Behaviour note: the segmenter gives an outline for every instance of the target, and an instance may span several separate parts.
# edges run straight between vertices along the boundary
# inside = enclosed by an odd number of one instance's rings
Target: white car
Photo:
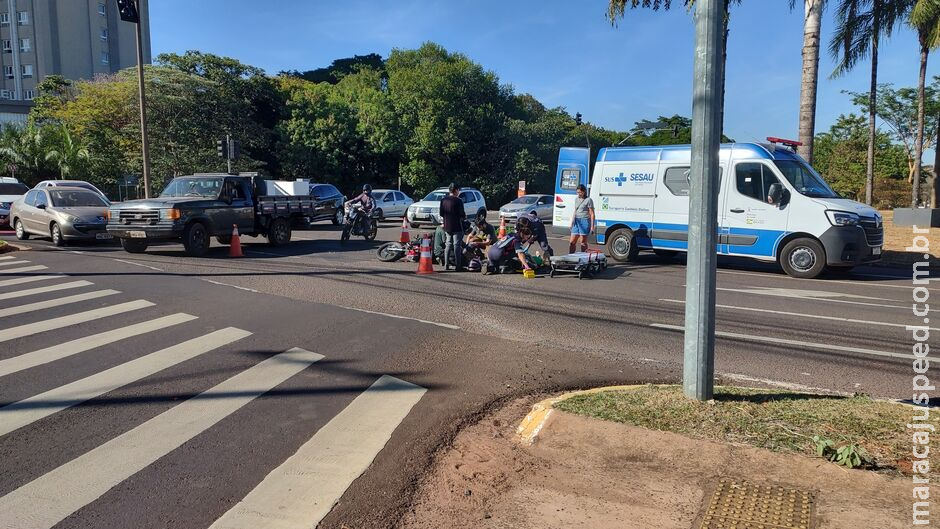
[[[92,184],[88,182],[77,180],[45,180],[38,183],[34,186],[34,189],[39,189],[62,186],[65,187],[76,187],[90,190],[98,194],[110,205],[110,201],[102,191]]]
[[[412,228],[419,228],[421,223],[436,225],[440,223],[440,201],[449,194],[448,188],[443,187],[434,190],[421,200],[408,207],[407,212],[407,220]],[[464,207],[467,217],[471,219],[478,214],[486,215],[486,205],[482,194],[474,188],[462,188],[458,197],[464,202]]]
[[[26,194],[29,190],[28,186],[24,185],[14,178],[8,177],[0,177],[0,226],[10,226],[9,213],[12,203]]]
[[[404,217],[409,207],[414,203],[413,199],[400,191],[384,189],[378,189],[373,191],[372,196],[376,203],[375,209],[375,213],[380,220],[392,217]]]

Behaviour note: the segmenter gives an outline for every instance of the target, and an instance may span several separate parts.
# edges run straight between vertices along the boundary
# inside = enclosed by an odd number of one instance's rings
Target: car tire
[[[811,279],[820,275],[826,267],[826,256],[824,247],[815,239],[807,238],[797,238],[787,243],[780,252],[779,262],[784,271],[791,277],[807,279]]]
[[[287,244],[291,238],[291,230],[290,223],[287,218],[280,217],[273,221],[268,230],[268,240],[270,245],[275,247]]]
[[[380,207],[378,210],[377,208],[373,214],[376,220],[379,221],[384,221],[385,219],[384,212]]]
[[[130,239],[122,238],[120,241],[122,247],[125,252],[135,254],[144,253],[148,247],[147,242]]]
[[[413,222],[409,222],[409,227],[412,229],[419,229],[421,224]]]
[[[30,237],[30,233],[26,232],[21,220],[16,218],[14,221],[14,228],[16,235],[17,240],[28,240]]]
[[[334,214],[331,219],[332,225],[336,226],[340,225],[344,220],[344,214],[342,208],[337,208]]]
[[[619,262],[629,262],[634,260],[638,254],[639,250],[636,243],[636,238],[634,232],[628,228],[620,228],[611,233],[606,242],[607,253],[610,257]]]
[[[53,245],[57,247],[62,247],[65,243],[64,237],[62,236],[61,229],[57,223],[53,222],[50,226],[50,235]]]
[[[189,256],[196,257],[204,256],[208,252],[210,245],[210,238],[209,233],[205,225],[200,222],[195,222],[186,227],[183,234],[183,242],[185,251]]]

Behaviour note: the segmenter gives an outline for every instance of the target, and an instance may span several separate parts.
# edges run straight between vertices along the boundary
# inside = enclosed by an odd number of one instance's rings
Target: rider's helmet
[[[365,184],[362,188],[363,193],[367,194],[367,195],[371,196],[372,192],[372,186],[369,184]]]

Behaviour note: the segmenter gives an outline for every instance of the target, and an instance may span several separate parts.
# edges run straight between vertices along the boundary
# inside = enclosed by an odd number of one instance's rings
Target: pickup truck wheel
[[[335,213],[331,220],[332,224],[336,226],[340,225],[344,220],[344,214],[342,208],[337,208]]]
[[[781,266],[786,273],[792,277],[810,279],[817,277],[822,273],[826,265],[826,255],[823,246],[815,240],[810,238],[799,238],[791,241],[785,245],[780,254],[779,261]]]
[[[628,262],[634,260],[638,254],[639,250],[636,244],[636,239],[633,231],[627,228],[622,228],[614,231],[607,240],[606,244],[608,255],[619,262]]]
[[[204,255],[208,252],[210,245],[210,241],[209,234],[205,226],[199,222],[194,222],[187,227],[183,234],[183,242],[186,253],[191,256],[200,257]]]
[[[17,240],[29,240],[30,234],[26,232],[21,220],[17,218],[14,222],[14,227]]]
[[[130,239],[125,239],[121,238],[120,241],[122,248],[127,252],[136,254],[145,252],[148,246],[147,242]]]
[[[230,235],[221,235],[215,237],[217,242],[222,245],[230,245],[232,240],[232,236]]]
[[[288,243],[291,238],[291,229],[290,222],[284,218],[277,218],[272,223],[268,230],[268,238],[270,246],[280,246]]]

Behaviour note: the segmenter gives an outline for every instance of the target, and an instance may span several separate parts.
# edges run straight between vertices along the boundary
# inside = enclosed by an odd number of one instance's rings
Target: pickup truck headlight
[[[180,218],[180,210],[175,208],[171,208],[167,209],[160,209],[160,216],[161,220],[176,220]]]
[[[857,214],[849,212],[827,210],[826,213],[828,219],[833,226],[853,226],[859,224],[859,217]]]

